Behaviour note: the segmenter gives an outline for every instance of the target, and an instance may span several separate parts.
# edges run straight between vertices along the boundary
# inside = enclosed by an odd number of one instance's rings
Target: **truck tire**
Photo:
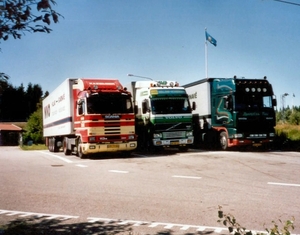
[[[77,156],[82,159],[86,158],[86,154],[84,154],[82,153],[81,144],[82,142],[81,137],[78,142],[78,145],[77,150],[78,148],[77,152]]]
[[[48,147],[49,151],[51,152],[55,151],[54,150],[53,138],[49,138]]]
[[[53,152],[53,145],[51,140],[50,139],[48,146],[48,150],[51,152]]]
[[[59,147],[57,147],[57,141],[55,137],[49,139],[49,144],[48,148],[50,152],[57,152],[59,151]]]
[[[60,149],[57,145],[58,140],[55,138],[54,139],[54,150],[53,148],[54,152],[59,152]]]
[[[82,159],[86,158],[86,154],[83,154],[81,149],[79,146],[78,157]]]
[[[68,139],[66,136],[63,141],[63,151],[65,155],[71,155],[72,151],[69,149],[68,148],[68,143],[67,145],[68,141]]]
[[[228,137],[226,132],[224,131],[222,131],[219,136],[220,149],[221,148],[223,150],[227,150],[228,146]]]

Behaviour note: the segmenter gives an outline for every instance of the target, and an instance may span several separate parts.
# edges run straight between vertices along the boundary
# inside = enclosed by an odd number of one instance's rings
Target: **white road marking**
[[[38,151],[41,153],[52,156],[53,157],[57,158],[63,161],[69,163],[71,163],[74,162],[68,159],[54,154],[48,152],[42,151]]]
[[[152,223],[147,227],[151,227],[150,228],[158,226],[158,223]]]
[[[200,179],[203,177],[191,176],[178,175],[174,175],[171,177],[175,178],[179,178],[192,179]]]
[[[112,223],[114,222],[119,224],[126,225],[130,224],[134,226],[137,226],[144,225],[150,228],[154,228],[159,226],[164,228],[167,229],[175,229],[177,228],[181,230],[196,229],[197,231],[201,231],[208,230],[213,231],[217,233],[221,233],[222,231],[227,232],[229,228],[224,227],[220,227],[202,226],[195,225],[181,224],[168,223],[160,222],[140,221],[130,220],[119,220],[106,218],[102,218],[88,217],[88,222],[92,223],[95,222],[103,221],[107,223]]]
[[[130,221],[126,220],[120,222],[117,224],[122,225],[126,225],[130,223]]]
[[[81,164],[80,164],[76,164],[76,166],[84,168],[89,166]]]
[[[202,226],[199,226],[197,230],[198,231],[204,231],[206,228]]]
[[[130,172],[127,171],[113,170],[109,170],[109,172],[114,173],[120,173],[125,174]]]
[[[213,230],[215,231],[213,232],[218,233],[220,233],[225,229],[221,228],[217,228]],[[226,228],[226,230],[227,230],[227,229]]]
[[[23,217],[30,216],[45,217],[50,220],[50,219],[57,219],[62,220],[75,219],[80,217],[78,216],[63,215],[55,214],[38,213],[30,212],[15,211],[9,210],[0,210],[0,214],[6,214],[8,216],[19,215],[17,216]]]
[[[146,221],[128,220],[113,219],[109,218],[93,217],[87,217],[86,219],[88,223],[102,222],[109,223],[116,223],[126,225],[128,224],[134,226],[146,226],[152,228],[160,226],[169,229],[175,229],[177,228],[181,230],[195,229],[198,231],[206,231],[204,230],[213,231],[216,233],[227,233],[229,228],[225,227],[202,226],[198,225],[178,224],[171,223],[157,222]],[[0,210],[0,215],[4,215],[9,216],[16,215],[20,217],[32,216],[39,217],[44,217],[49,220],[54,219],[58,219],[60,220],[77,219],[81,217],[77,216],[66,215],[52,214],[42,213],[28,212],[8,210]],[[266,233],[266,231],[259,231],[251,230],[253,234],[262,233]],[[290,234],[293,235],[298,235],[296,234]]]
[[[11,216],[19,214],[19,212],[11,212],[6,215]]]
[[[189,228],[189,226],[187,225],[182,227],[181,226],[180,230],[188,230]]]
[[[94,223],[99,221],[103,221],[109,223],[113,220],[112,219],[104,218],[89,217],[87,219],[89,223]]]
[[[285,186],[300,187],[300,184],[296,184],[284,183],[268,182],[269,185],[274,185]]]
[[[175,225],[171,224],[167,224],[167,225],[163,227],[166,229],[170,229]]]

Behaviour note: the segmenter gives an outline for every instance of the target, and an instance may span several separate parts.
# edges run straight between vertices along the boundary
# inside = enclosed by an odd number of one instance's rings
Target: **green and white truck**
[[[193,135],[192,118],[192,110],[186,90],[174,81],[134,81],[126,87],[132,93],[133,101],[135,106],[136,120],[136,132],[138,136],[138,148],[144,150],[148,148],[171,147],[175,147],[182,151],[186,151],[193,143],[194,139]]]
[[[196,102],[196,108],[193,112],[194,120],[196,120],[194,126],[195,142],[200,143],[225,150],[229,147],[240,146],[257,146],[270,145],[273,141],[275,136],[275,132],[274,128],[276,124],[275,109],[276,103],[276,98],[274,95],[272,86],[269,82],[266,77],[259,79],[249,79],[233,77],[234,78],[213,78],[203,79],[183,86],[189,95],[190,100]]]

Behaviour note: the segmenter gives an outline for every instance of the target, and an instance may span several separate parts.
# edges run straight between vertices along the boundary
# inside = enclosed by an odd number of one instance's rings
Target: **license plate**
[[[179,141],[174,141],[169,144],[173,145],[179,145]]]
[[[108,145],[107,148],[119,148],[119,145],[117,144],[110,144],[112,145]]]
[[[260,143],[256,143],[252,145],[254,146],[252,147],[259,147],[263,145]]]

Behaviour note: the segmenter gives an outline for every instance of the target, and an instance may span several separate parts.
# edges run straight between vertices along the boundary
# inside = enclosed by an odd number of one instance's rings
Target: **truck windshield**
[[[151,101],[151,109],[153,114],[165,114],[174,113],[172,114],[179,113],[191,113],[191,110],[188,98],[184,97],[177,98],[175,97],[170,97],[168,98],[152,98]]]
[[[238,112],[239,111],[258,110],[266,108],[273,108],[272,103],[272,96],[266,96],[254,94],[242,94],[238,95],[237,93],[235,101],[235,108]]]
[[[131,97],[126,94],[114,93],[96,93],[98,94],[93,94],[89,97],[87,99],[87,110],[89,114],[103,114],[110,113],[108,114],[117,113],[133,113],[133,108],[131,100]]]

